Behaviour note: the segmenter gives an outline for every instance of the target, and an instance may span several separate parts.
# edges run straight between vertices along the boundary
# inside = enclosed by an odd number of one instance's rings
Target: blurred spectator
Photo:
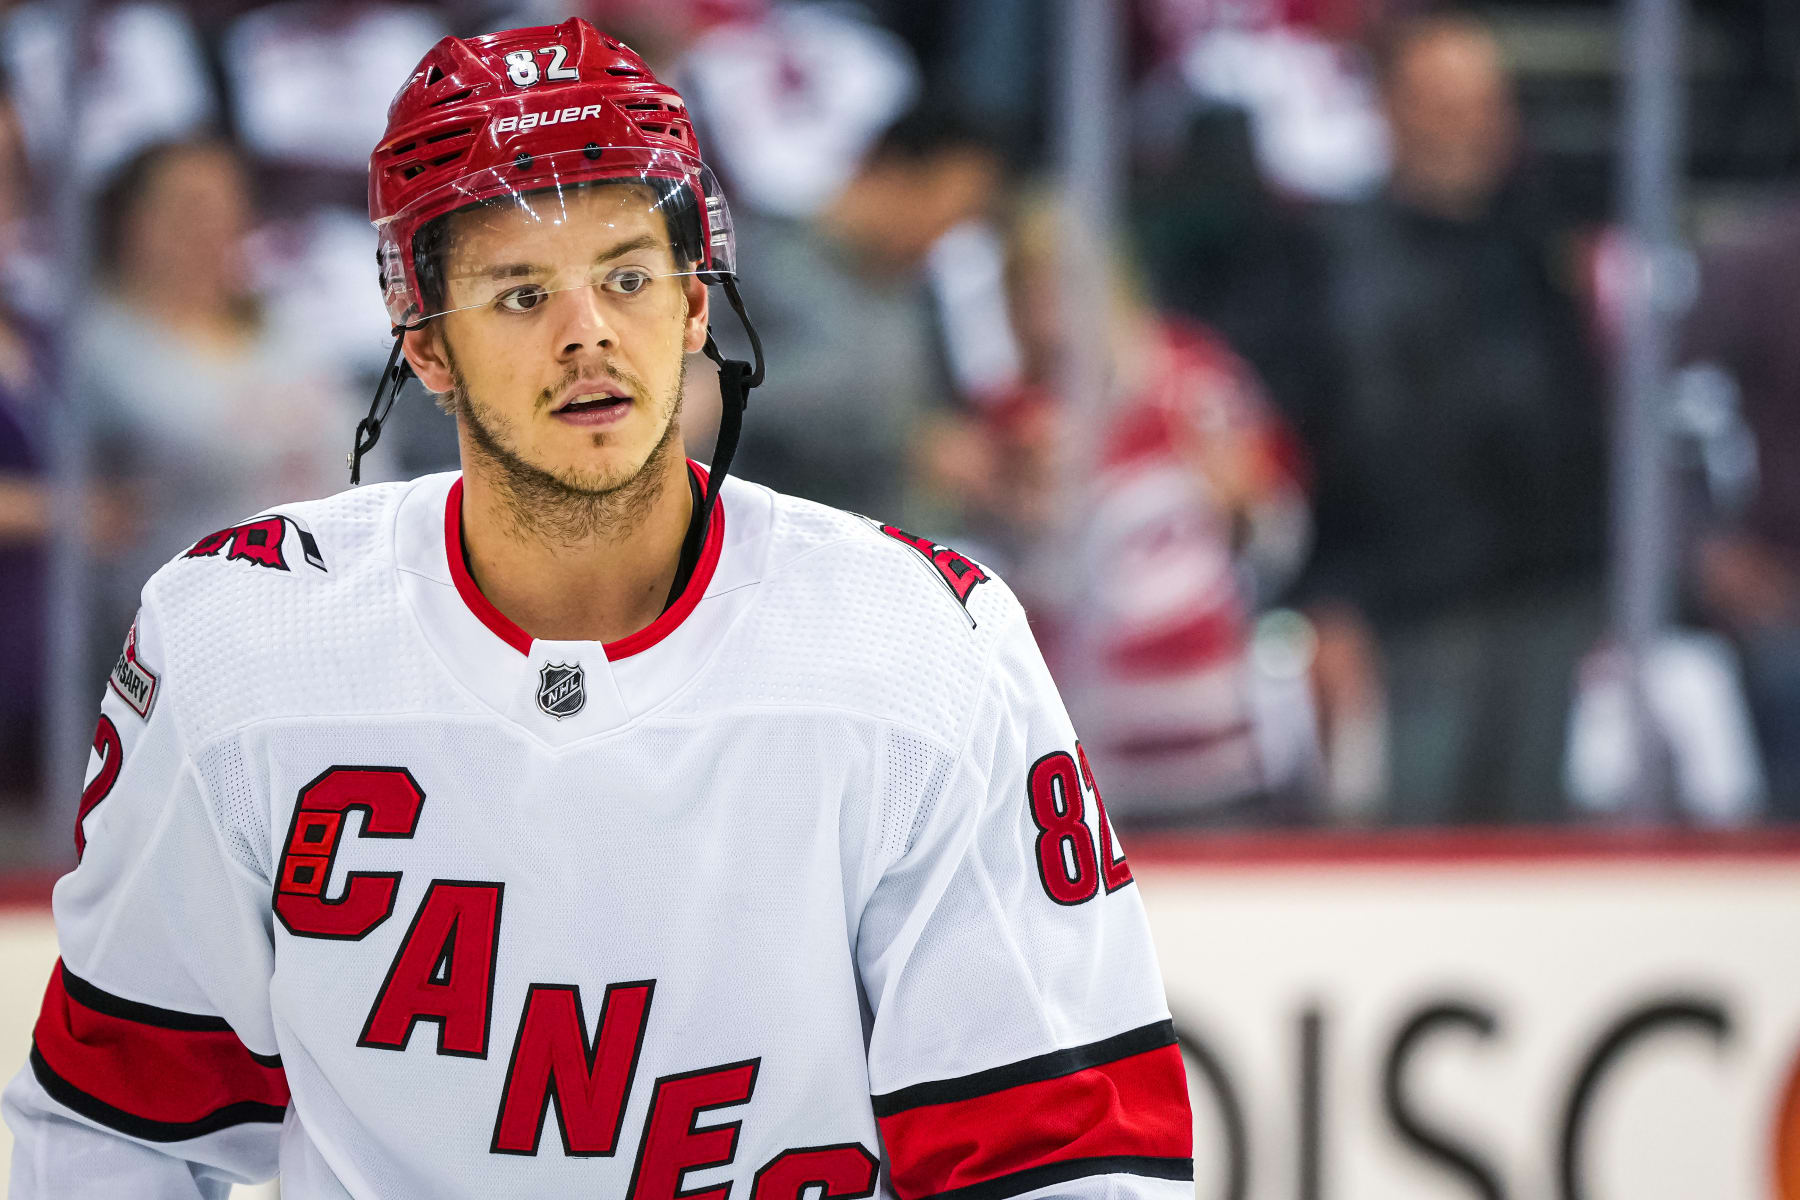
[[[5,298],[0,298],[0,806],[34,797],[38,781],[39,721],[44,682],[46,560],[43,545],[50,521],[44,478],[49,353],[45,337],[14,312]],[[28,172],[21,131],[11,108],[0,99],[0,268],[4,268],[18,243],[29,213]]]
[[[191,6],[145,0],[96,4],[87,14],[87,32],[82,44],[74,47],[66,10],[51,0],[34,0],[7,10],[0,5],[0,53],[14,85],[13,95],[34,161],[61,161],[67,156],[85,181],[104,178],[140,148],[152,142],[189,136],[218,119],[219,107],[205,45],[191,15]],[[77,71],[63,70],[63,63],[80,62]]]
[[[919,90],[918,71],[903,43],[870,21],[856,6],[840,4],[739,5],[736,18],[699,31],[680,57],[677,74],[699,121],[709,158],[724,180],[735,207],[787,218],[809,219],[841,192],[883,130],[914,105]]]
[[[235,128],[245,150],[265,172],[278,172],[283,206],[295,206],[298,199],[362,205],[366,201],[368,148],[380,140],[395,78],[405,78],[422,55],[449,30],[442,7],[357,0],[283,0],[279,3],[257,4],[230,22],[219,36],[220,61]]]
[[[1056,395],[1066,339],[1060,229],[1054,207],[1029,209],[1016,226],[1007,265],[1012,311],[1024,355],[1025,379],[1012,393],[990,399],[983,416],[940,424],[925,462],[937,486],[961,496],[970,516],[971,550],[1005,570],[1021,594],[1102,784],[1111,816],[1124,823],[1268,819],[1271,809],[1255,805],[1293,787],[1309,746],[1310,719],[1302,677],[1290,672],[1285,684],[1262,674],[1251,660],[1252,624],[1257,603],[1291,578],[1306,552],[1307,516],[1293,440],[1265,400],[1253,372],[1212,331],[1156,312],[1123,265],[1113,275],[1113,328],[1104,340],[1113,389],[1097,410],[1100,429],[1073,428],[1088,416]],[[1064,454],[1076,439],[1095,442],[1096,476],[1077,496]]]
[[[1012,169],[1041,168],[1049,129],[1055,118],[1051,72],[1057,68],[1053,52],[1062,32],[1061,10],[1037,0],[864,0],[884,26],[902,37],[919,62],[926,93],[967,121],[979,124],[1003,150]]]
[[[952,120],[917,113],[891,128],[831,203],[812,222],[747,218],[738,228],[746,252],[744,291],[768,351],[769,382],[755,397],[755,417],[746,424],[738,467],[746,477],[796,494],[885,519],[931,524],[933,516],[905,491],[905,468],[922,421],[950,406],[951,388],[927,277],[929,256],[946,234],[989,211],[1000,186],[999,160],[981,139]]]
[[[608,33],[624,41],[645,58],[659,78],[676,74],[680,60],[697,39],[720,27],[738,25],[755,27],[769,15],[777,0],[586,0],[571,12],[589,20]],[[502,5],[522,13],[535,11],[542,23],[556,23],[572,13],[555,0],[516,0],[515,5],[506,5]]]
[[[1741,651],[1745,691],[1764,756],[1772,816],[1800,821],[1800,423],[1794,419],[1795,398],[1800,395],[1800,296],[1793,283],[1800,274],[1800,205],[1775,216],[1745,225],[1712,247],[1703,260],[1701,295],[1688,331],[1688,356],[1722,368],[1736,385],[1740,413],[1755,440],[1754,487],[1738,511],[1718,505],[1696,548],[1696,590],[1704,615],[1732,636]]]
[[[1258,370],[1275,402],[1293,418],[1319,409],[1335,385],[1323,308],[1325,253],[1319,233],[1297,205],[1274,194],[1257,169],[1247,117],[1235,110],[1216,108],[1192,115],[1178,138],[1168,145],[1144,147],[1132,183],[1130,208],[1134,232],[1161,303],[1217,330]]]
[[[212,0],[215,5],[246,10],[217,12],[215,37],[225,104],[263,203],[249,259],[266,320],[272,327],[308,331],[310,351],[355,377],[358,393],[371,393],[392,345],[378,290],[368,286],[375,242],[367,215],[367,151],[379,140],[393,87],[458,18],[470,19],[469,4],[427,5],[375,0],[283,0],[275,4]],[[409,475],[453,468],[457,460],[453,421],[438,412],[417,385],[408,389],[377,453]],[[560,12],[513,22],[499,17],[493,28],[563,19]]]
[[[88,403],[102,475],[131,500],[132,526],[116,532],[121,548],[107,563],[96,614],[109,641],[129,623],[141,584],[157,567],[200,536],[275,504],[327,494],[344,486],[344,455],[358,413],[327,362],[321,362],[307,329],[278,327],[265,320],[251,287],[252,274],[242,249],[254,215],[244,166],[237,152],[224,142],[198,141],[154,145],[132,158],[96,202],[97,264],[102,290],[79,331],[75,383]]]
[[[1194,3],[1190,0],[1141,0],[1143,22],[1161,75],[1173,74],[1195,98],[1246,112],[1260,173],[1286,195],[1343,200],[1367,196],[1379,186],[1387,161],[1386,134],[1367,63],[1356,42],[1370,13],[1380,12],[1381,5],[1348,0],[1315,4],[1309,0],[1254,0],[1248,3]]]
[[[1473,17],[1437,16],[1403,21],[1384,45],[1378,66],[1392,138],[1393,174],[1382,195],[1334,214],[1328,315],[1342,361],[1338,389],[1303,429],[1317,460],[1318,553],[1309,584],[1320,635],[1317,681],[1328,734],[1377,722],[1385,690],[1389,816],[1404,823],[1474,820],[1547,821],[1563,817],[1562,770],[1574,667],[1598,634],[1607,483],[1602,401],[1577,302],[1565,284],[1553,230],[1526,203],[1516,170],[1519,123],[1495,38]]]

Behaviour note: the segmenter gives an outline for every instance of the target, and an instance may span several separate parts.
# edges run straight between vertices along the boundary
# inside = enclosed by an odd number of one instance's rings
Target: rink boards
[[[1762,838],[1451,835],[1403,838],[1236,839],[1198,843],[1147,842],[1133,849],[1177,1023],[1187,1044],[1196,1117],[1197,1195],[1265,1200],[1414,1200],[1492,1196],[1549,1200],[1800,1200],[1800,1128],[1792,1105],[1800,1071],[1800,842]]]

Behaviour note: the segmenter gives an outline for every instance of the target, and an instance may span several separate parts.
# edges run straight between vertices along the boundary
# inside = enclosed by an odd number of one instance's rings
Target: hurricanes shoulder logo
[[[300,521],[284,514],[272,514],[241,525],[221,529],[200,539],[183,554],[184,559],[222,556],[229,561],[245,561],[261,567],[284,572],[291,571],[289,553],[296,542],[306,565],[321,572],[328,571],[315,537]]]
[[[989,580],[990,576],[971,559],[948,547],[909,533],[889,524],[878,524],[881,533],[908,546],[920,555],[948,589],[973,625],[975,620],[967,612],[969,598],[975,587]]]
[[[585,706],[585,693],[583,672],[580,664],[546,663],[540,669],[540,683],[537,695],[538,707],[547,715],[560,720],[576,715]]]

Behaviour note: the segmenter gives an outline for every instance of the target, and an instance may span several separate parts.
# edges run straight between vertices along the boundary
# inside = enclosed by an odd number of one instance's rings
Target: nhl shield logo
[[[585,692],[582,668],[579,664],[547,663],[540,668],[540,684],[537,694],[537,704],[543,712],[559,720],[576,715],[585,705]]]

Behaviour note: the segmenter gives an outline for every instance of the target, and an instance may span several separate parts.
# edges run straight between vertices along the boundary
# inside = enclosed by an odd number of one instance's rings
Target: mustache
[[[547,410],[565,390],[579,383],[598,383],[604,380],[621,385],[636,399],[642,399],[645,394],[642,382],[630,373],[607,364],[598,370],[571,368],[554,384],[540,391],[536,404],[538,411]]]

